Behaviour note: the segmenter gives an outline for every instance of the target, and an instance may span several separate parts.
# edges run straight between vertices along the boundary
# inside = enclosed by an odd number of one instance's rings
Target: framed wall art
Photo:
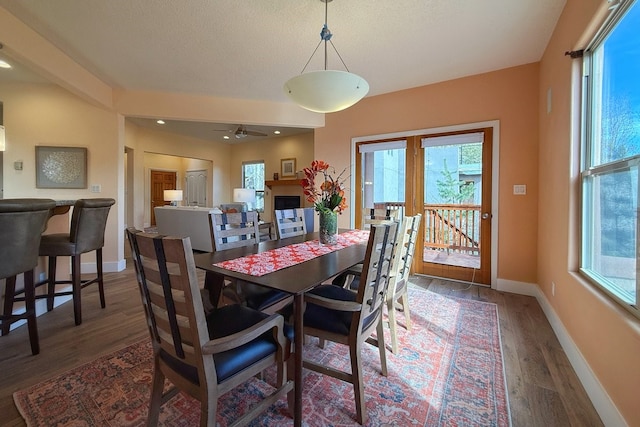
[[[65,147],[43,146],[36,146],[36,188],[67,188],[74,189],[87,188],[87,149],[83,147]]]
[[[281,177],[287,178],[288,177],[295,177],[296,175],[296,159],[294,158],[290,158],[286,159],[282,159],[281,162]]]

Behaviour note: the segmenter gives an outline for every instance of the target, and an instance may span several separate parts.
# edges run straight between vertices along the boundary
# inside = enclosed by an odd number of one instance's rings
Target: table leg
[[[205,274],[204,288],[208,291],[211,304],[214,308],[218,306],[224,285],[224,276],[208,271]]]
[[[294,297],[294,318],[295,362],[294,385],[294,426],[299,427],[302,425],[302,386],[303,382],[302,378],[303,364],[303,346],[304,336],[303,323],[304,301],[304,294],[296,294]]]

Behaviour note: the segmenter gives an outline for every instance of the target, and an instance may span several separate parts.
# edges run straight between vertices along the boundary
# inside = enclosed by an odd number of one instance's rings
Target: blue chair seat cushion
[[[309,302],[307,303],[304,315],[304,326],[336,333],[343,335],[348,335],[350,329],[352,317],[352,313],[325,308]],[[356,297],[356,293],[338,286],[330,285],[321,285],[309,291],[309,293],[331,299],[343,301],[355,301]]]
[[[275,290],[268,290],[267,292],[250,295],[246,296],[246,303],[248,307],[256,310],[261,311],[289,297],[291,295],[284,292],[279,291]]]
[[[252,341],[234,349],[219,353],[213,354],[218,383],[222,382],[251,365],[276,352],[277,348],[272,332],[267,332]],[[218,308],[206,317],[210,339],[214,339],[224,337],[246,329],[258,323],[270,315],[236,304]],[[160,356],[170,367],[195,384],[199,384],[196,368],[172,357],[161,349]],[[284,328],[285,335],[293,336],[292,328]]]

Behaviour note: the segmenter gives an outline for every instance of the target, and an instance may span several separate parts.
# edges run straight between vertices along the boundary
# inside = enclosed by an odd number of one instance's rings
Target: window
[[[265,193],[264,189],[265,181],[265,169],[263,161],[254,161],[252,162],[243,162],[242,167],[242,184],[243,188],[252,189],[256,189],[256,196],[255,209],[259,212],[264,212],[264,201]]]
[[[602,29],[586,50],[584,56],[584,118],[581,177],[582,185],[582,222],[581,271],[594,283],[640,318],[638,307],[640,255],[639,243],[640,231],[638,204],[638,193],[640,189],[640,86],[640,25],[640,4],[636,1],[619,1]]]

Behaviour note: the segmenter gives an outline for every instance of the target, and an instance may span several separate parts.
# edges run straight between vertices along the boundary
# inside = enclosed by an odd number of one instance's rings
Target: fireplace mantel
[[[265,185],[270,188],[271,188],[275,186],[291,186],[295,185],[300,186],[300,180],[296,179],[285,179],[281,180],[271,180],[265,181]]]

